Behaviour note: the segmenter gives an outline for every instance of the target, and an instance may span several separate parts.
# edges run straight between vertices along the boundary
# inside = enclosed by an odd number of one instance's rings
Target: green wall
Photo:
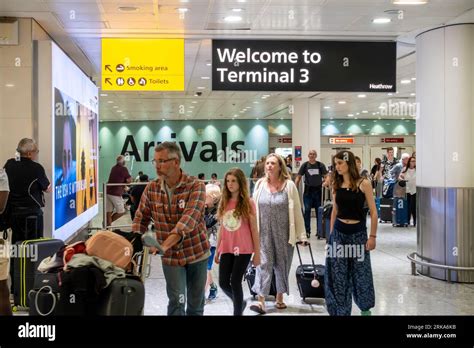
[[[249,176],[252,166],[252,161],[268,153],[269,141],[269,134],[277,136],[291,136],[292,127],[291,120],[219,120],[207,121],[203,120],[183,121],[153,121],[101,122],[99,134],[100,149],[99,176],[101,186],[107,180],[111,168],[115,163],[115,157],[123,152],[133,153],[136,149],[136,156],[132,155],[128,157],[127,167],[134,178],[140,170],[152,177],[156,177],[155,169],[151,163],[153,156],[153,145],[149,145],[148,152],[144,148],[145,142],[177,141],[186,152],[189,159],[182,161],[182,168],[188,173],[194,175],[205,173],[207,179],[215,171],[220,179],[230,167],[239,166]],[[415,120],[400,120],[342,119],[328,120],[321,120],[321,135],[378,135],[411,135],[415,133]],[[245,153],[246,159],[241,163],[231,163],[232,158],[224,157],[223,145],[226,141],[229,149],[234,142],[244,142],[236,144],[236,148]],[[130,140],[125,149],[126,139]],[[172,140],[172,133],[176,135]]]
[[[278,135],[287,135],[291,133],[291,120],[215,120],[211,121],[199,120],[192,121],[153,121],[101,122],[99,134],[100,150],[100,186],[106,181],[117,156],[122,153],[129,152],[127,166],[133,177],[137,175],[138,171],[142,171],[152,178],[156,177],[156,171],[151,163],[154,151],[152,144],[145,152],[145,142],[149,142],[177,141],[185,151],[188,158],[182,160],[182,167],[187,173],[194,175],[205,173],[207,179],[214,171],[221,179],[229,168],[237,166],[244,170],[246,176],[250,174],[252,166],[254,160],[268,153],[269,137],[269,128],[273,131],[278,131]],[[231,151],[227,151],[225,156],[223,148],[226,142],[229,150],[234,143],[235,148],[242,151],[245,156],[241,163],[232,163]]]
[[[413,135],[416,131],[415,120],[411,119],[403,120],[390,120],[356,119],[340,119],[330,120],[324,119],[321,123],[321,135],[325,136],[332,135],[409,135]]]

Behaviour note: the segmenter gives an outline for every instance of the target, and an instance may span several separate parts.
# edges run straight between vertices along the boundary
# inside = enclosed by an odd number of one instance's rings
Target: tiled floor
[[[376,305],[372,311],[374,315],[474,315],[474,284],[452,284],[420,275],[412,277],[410,263],[406,256],[416,250],[416,228],[394,228],[389,224],[379,224],[377,243],[377,248],[371,253],[371,257],[376,293]],[[267,302],[267,315],[328,315],[324,305],[324,301],[314,300],[309,303],[302,303],[296,283],[295,270],[299,263],[296,251],[290,273],[290,295],[285,297],[288,308],[284,310],[276,310],[273,300]],[[165,282],[161,266],[160,256],[152,256],[152,263],[151,274],[145,283],[146,291],[145,315],[166,315],[167,299],[165,288]],[[205,315],[232,315],[232,302],[219,290],[218,298],[213,302],[205,305]],[[324,253],[325,241],[312,236],[311,243],[316,263],[324,263]],[[308,248],[304,248],[302,252],[303,262],[310,262]],[[127,224],[131,222],[128,215],[118,220],[116,224]],[[251,299],[247,285],[243,282],[244,296],[247,300]],[[352,315],[359,315],[359,309],[353,304]],[[100,227],[101,221],[100,214],[93,224]],[[247,308],[243,315],[257,315]],[[213,270],[214,279],[217,280],[217,266]],[[313,232],[315,222],[313,218]]]

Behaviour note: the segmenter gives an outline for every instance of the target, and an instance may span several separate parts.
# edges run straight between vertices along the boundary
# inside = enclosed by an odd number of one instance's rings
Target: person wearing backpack
[[[309,238],[311,234],[311,209],[314,208],[317,216],[318,209],[321,205],[321,198],[323,178],[327,175],[328,172],[324,164],[316,160],[317,156],[316,150],[310,150],[308,154],[308,161],[303,163],[299,171],[295,181],[296,187],[298,187],[303,176],[304,176],[304,192],[303,196],[304,208],[304,220],[307,237]]]

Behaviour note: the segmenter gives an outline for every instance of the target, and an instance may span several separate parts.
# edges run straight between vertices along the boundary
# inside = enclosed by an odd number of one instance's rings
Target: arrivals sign
[[[102,39],[102,90],[117,91],[184,91],[184,39]]]
[[[359,92],[396,92],[396,42],[322,41],[277,41],[243,40],[213,40],[212,45],[212,90],[247,91],[318,91]]]
[[[329,143],[332,144],[354,144],[354,138],[350,137],[342,137],[340,138],[329,138]]]

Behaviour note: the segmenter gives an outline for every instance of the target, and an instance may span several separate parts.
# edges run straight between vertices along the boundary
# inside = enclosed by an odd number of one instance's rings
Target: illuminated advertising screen
[[[65,240],[89,221],[98,213],[98,95],[96,86],[57,46],[53,45],[52,59],[53,75],[53,97],[54,171],[54,228],[53,237]]]

